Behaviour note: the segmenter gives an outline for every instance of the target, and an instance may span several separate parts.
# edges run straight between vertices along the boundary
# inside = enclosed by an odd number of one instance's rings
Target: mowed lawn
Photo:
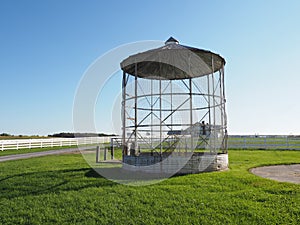
[[[4,162],[0,164],[0,224],[248,224],[300,224],[300,185],[278,182],[258,177],[248,172],[249,168],[261,165],[300,163],[300,151],[262,151],[230,150],[229,154],[230,162],[230,170],[223,172],[217,172],[173,177],[157,184],[146,186],[127,186],[115,183],[99,176],[91,170],[80,154],[67,154]]]

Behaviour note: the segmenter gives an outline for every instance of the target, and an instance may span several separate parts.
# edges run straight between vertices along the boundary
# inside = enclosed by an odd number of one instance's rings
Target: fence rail
[[[300,136],[286,135],[288,136],[282,135],[266,135],[262,136],[254,135],[230,135],[228,138],[228,149],[260,149],[265,150],[269,149],[278,150],[300,150]],[[113,139],[119,143],[121,143],[121,138],[119,137],[114,137]]]
[[[276,135],[256,136],[252,136],[248,135],[250,136],[229,136],[228,141],[228,149],[266,149],[285,150],[300,150],[300,136],[282,136]]]
[[[25,149],[37,148],[54,147],[73,146],[78,145],[76,146],[82,145],[97,144],[106,143],[110,142],[111,138],[112,137],[84,137],[82,138],[56,138],[34,139],[16,139],[4,140],[0,140],[0,150],[2,151],[6,150]]]
[[[82,145],[97,144],[110,143],[112,138],[115,139],[118,137],[109,137],[93,137],[71,138],[57,138],[35,139],[20,139],[0,140],[0,151],[18,149],[44,148],[47,147],[57,147]],[[300,136],[269,136],[271,135],[263,136],[229,136],[228,141],[228,149],[267,149],[290,150],[300,150]]]

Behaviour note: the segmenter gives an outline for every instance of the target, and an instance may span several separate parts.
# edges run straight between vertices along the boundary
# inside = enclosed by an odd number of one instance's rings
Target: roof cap
[[[173,44],[174,43],[179,44],[179,41],[172,37],[172,36],[164,43],[167,44]]]

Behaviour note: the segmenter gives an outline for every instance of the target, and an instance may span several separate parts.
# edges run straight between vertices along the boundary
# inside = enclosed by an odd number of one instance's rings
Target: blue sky
[[[170,36],[174,36],[183,44],[211,50],[223,56],[227,62],[225,70],[228,123],[228,129],[230,134],[300,134],[300,107],[298,101],[300,94],[300,72],[298,68],[300,56],[300,1],[257,0],[249,1],[175,1],[118,1],[30,0],[25,1],[9,0],[1,0],[0,5],[0,94],[0,133],[5,132],[13,134],[35,134],[44,135],[59,132],[73,131],[72,114],[74,96],[81,78],[91,63],[111,49],[127,43],[146,40],[165,40]],[[104,110],[96,110],[97,128],[99,132],[109,132],[113,131],[108,122],[109,114]],[[114,91],[121,87],[116,76],[112,80],[116,83]]]

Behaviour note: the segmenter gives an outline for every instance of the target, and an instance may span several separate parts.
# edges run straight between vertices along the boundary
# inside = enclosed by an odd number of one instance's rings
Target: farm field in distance
[[[105,179],[93,171],[86,163],[80,154],[67,154],[4,162],[0,163],[0,197],[1,201],[0,212],[0,220],[2,224],[300,224],[300,185],[287,183],[283,183],[262,178],[249,173],[249,169],[257,166],[266,165],[300,163],[300,151],[229,150],[230,170],[223,172],[215,172],[173,177],[153,185],[136,187],[121,185]]]

